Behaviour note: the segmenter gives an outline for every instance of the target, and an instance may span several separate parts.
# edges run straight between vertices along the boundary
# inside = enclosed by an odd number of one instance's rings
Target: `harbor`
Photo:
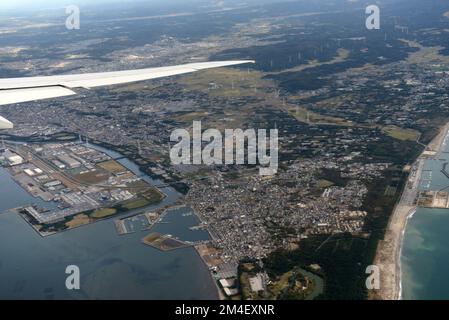
[[[141,243],[141,239],[150,232],[136,227],[135,232],[122,236],[117,234],[114,219],[108,219],[43,238],[31,229],[28,223],[9,209],[34,204],[43,207],[48,203],[39,198],[35,198],[14,181],[7,169],[0,167],[0,182],[7,192],[0,194],[0,240],[3,244],[0,248],[0,257],[11,257],[14,251],[13,259],[1,259],[2,272],[0,274],[0,298],[33,299],[166,299],[217,299],[218,292],[208,270],[192,246],[168,252],[164,252]],[[183,216],[183,212],[175,209],[167,211],[165,216],[153,226],[152,232],[172,235],[184,241],[200,241],[208,239],[208,234],[203,231],[193,231],[188,228],[198,225],[198,221],[194,215]],[[161,189],[167,195],[159,204],[121,214],[118,218],[124,218],[135,215],[140,212],[154,212],[161,209],[166,209],[176,204],[182,195],[168,186]],[[65,286],[65,267],[73,264],[79,266],[81,273],[81,291],[68,291]],[[139,170],[138,166],[122,157],[118,162],[152,185],[162,184]],[[120,158],[120,154],[91,145],[114,158]]]
[[[449,202],[448,198],[449,184],[449,176],[447,164],[449,163],[449,135],[446,131],[446,135],[439,151],[426,159],[420,181],[416,212],[410,217],[406,227],[401,255],[401,299],[407,300],[414,299],[424,300],[433,299],[447,299],[449,295],[449,279],[447,275],[447,266],[449,262],[449,251],[446,246],[449,221]]]

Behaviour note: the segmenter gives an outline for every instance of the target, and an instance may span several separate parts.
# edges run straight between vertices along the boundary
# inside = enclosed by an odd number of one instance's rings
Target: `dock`
[[[443,208],[441,209],[449,208],[449,193],[444,191],[421,191],[418,195],[417,200],[417,204],[419,207],[430,208]]]

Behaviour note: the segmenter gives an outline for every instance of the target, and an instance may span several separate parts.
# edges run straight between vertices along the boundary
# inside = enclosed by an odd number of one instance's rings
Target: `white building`
[[[17,155],[13,155],[8,157],[7,160],[10,166],[14,166],[22,164],[24,161],[25,160],[21,157]]]

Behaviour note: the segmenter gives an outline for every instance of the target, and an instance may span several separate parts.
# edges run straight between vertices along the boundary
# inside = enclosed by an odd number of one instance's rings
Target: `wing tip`
[[[236,60],[234,61],[229,61],[229,63],[236,64],[254,64],[257,62],[254,60]]]
[[[13,129],[14,126],[13,123],[4,118],[0,116],[0,130],[3,129]]]

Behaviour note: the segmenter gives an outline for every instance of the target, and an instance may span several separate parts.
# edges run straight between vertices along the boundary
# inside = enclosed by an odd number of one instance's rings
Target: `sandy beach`
[[[418,190],[421,175],[425,160],[425,152],[433,151],[438,152],[449,129],[449,122],[441,129],[439,133],[429,144],[424,152],[415,162],[400,200],[396,205],[393,214],[392,214],[383,240],[379,241],[374,262],[380,269],[380,289],[369,293],[369,299],[396,300],[401,299],[401,252],[402,244],[408,219],[413,215],[416,210],[414,203]]]

